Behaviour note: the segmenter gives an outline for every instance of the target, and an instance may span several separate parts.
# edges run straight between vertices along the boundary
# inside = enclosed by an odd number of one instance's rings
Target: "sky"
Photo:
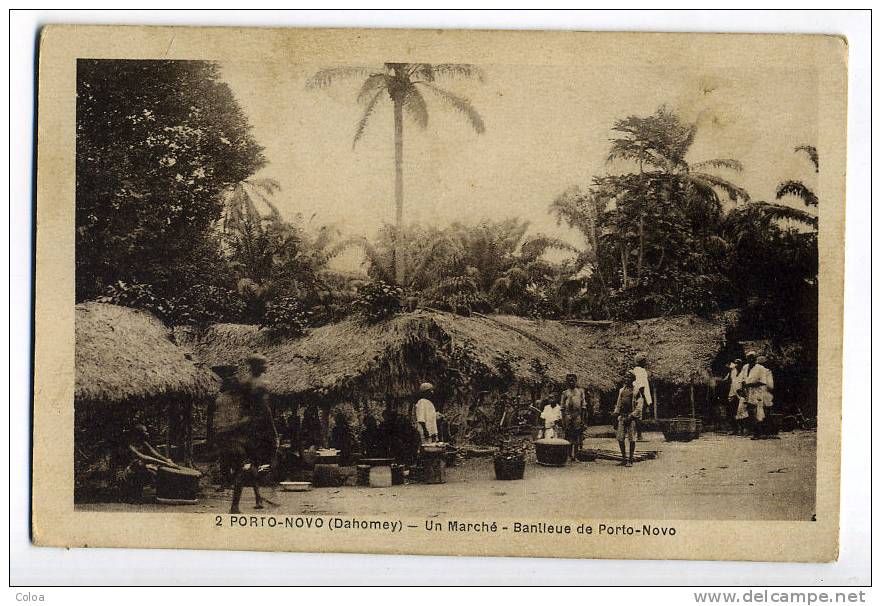
[[[807,156],[792,152],[796,145],[817,145],[817,73],[809,66],[759,57],[748,65],[714,67],[699,61],[664,61],[653,55],[642,62],[594,61],[580,66],[483,64],[484,82],[450,80],[438,84],[472,101],[486,124],[486,132],[478,136],[463,117],[426,92],[430,121],[424,131],[409,119],[404,126],[404,221],[443,226],[453,221],[472,222],[516,216],[530,221],[530,232],[548,234],[579,243],[580,238],[547,212],[551,201],[570,186],[588,187],[592,178],[621,169],[606,162],[614,122],[630,115],[646,116],[664,104],[700,127],[688,161],[693,162],[713,158],[738,158],[745,166],[743,173],[725,175],[746,189],[755,200],[773,200],[777,184],[786,179],[801,179],[811,186],[817,180]],[[387,99],[376,108],[362,140],[353,150],[352,139],[363,108],[356,103],[360,80],[339,80],[329,89],[307,90],[306,80],[319,69],[333,66],[261,61],[222,63],[222,73],[247,116],[269,164],[255,176],[276,179],[282,186],[274,201],[289,220],[299,213],[310,227],[330,226],[345,235],[373,235],[383,223],[394,221],[394,159],[392,109]],[[357,269],[361,260],[355,251],[337,261],[337,269]]]

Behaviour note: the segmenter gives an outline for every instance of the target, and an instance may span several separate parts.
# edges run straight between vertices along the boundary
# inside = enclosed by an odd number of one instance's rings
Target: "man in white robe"
[[[746,404],[745,399],[741,394],[744,377],[744,366],[742,361],[738,358],[729,365],[729,374],[727,378],[730,382],[728,394],[729,409],[732,420],[732,435],[741,435],[746,433],[745,420],[749,417]]]
[[[641,421],[643,417],[643,412],[648,413],[653,405],[653,400],[649,380],[649,374],[647,370],[647,355],[640,353],[635,360],[635,365],[632,371],[635,378],[633,384],[634,395],[642,397],[643,407],[636,418],[637,436],[637,440],[642,440],[641,425]]]
[[[437,424],[437,413],[434,404],[428,398],[433,394],[434,388],[432,384],[428,383],[424,383],[420,386],[420,390],[422,397],[416,402],[415,409],[416,425],[423,443],[436,441],[438,433]]]
[[[765,434],[767,409],[773,405],[773,376],[769,369],[759,362],[756,352],[750,350],[747,354],[747,363],[744,368],[742,388],[746,402],[753,412],[754,426],[754,432],[753,439],[761,439]]]

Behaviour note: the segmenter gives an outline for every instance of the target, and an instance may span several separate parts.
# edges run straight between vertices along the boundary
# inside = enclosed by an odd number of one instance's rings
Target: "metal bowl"
[[[284,492],[299,492],[310,491],[312,490],[312,486],[311,482],[293,481],[288,482],[280,482],[279,484]]]

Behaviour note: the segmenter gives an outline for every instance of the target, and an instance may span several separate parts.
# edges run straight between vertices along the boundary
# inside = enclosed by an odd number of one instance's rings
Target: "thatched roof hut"
[[[370,326],[354,318],[315,329],[301,339],[276,338],[271,332],[255,326],[220,324],[201,332],[187,328],[175,329],[175,339],[183,346],[191,348],[196,356],[211,366],[241,364],[250,353],[259,352],[269,359],[265,383],[274,394],[293,398],[317,396],[328,401],[371,395],[403,397],[412,395],[422,380],[435,380],[463,360],[479,366],[486,374],[500,376],[506,373],[515,381],[536,381],[535,360],[546,366],[546,378],[555,383],[563,383],[566,373],[576,373],[582,385],[604,393],[613,389],[639,352],[647,353],[649,366],[656,379],[672,383],[703,382],[709,375],[709,368],[724,343],[732,318],[728,314],[709,319],[685,316],[613,324],[609,326],[583,326],[548,320],[534,320],[511,316],[463,316],[422,309]]]
[[[204,399],[217,393],[219,384],[217,377],[201,363],[195,361],[171,341],[169,331],[158,319],[146,312],[108,304],[90,302],[77,305],[75,313],[75,397],[76,401],[110,404],[174,396]]]

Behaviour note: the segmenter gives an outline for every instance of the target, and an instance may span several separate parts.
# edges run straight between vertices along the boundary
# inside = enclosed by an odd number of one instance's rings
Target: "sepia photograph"
[[[626,558],[628,539],[668,540],[681,558],[695,539],[687,523],[802,523],[837,530],[840,334],[821,330],[821,300],[834,330],[840,332],[840,267],[819,251],[842,246],[844,118],[834,111],[845,90],[829,86],[846,76],[846,45],[829,36],[587,34],[564,61],[502,51],[508,42],[530,48],[525,36],[484,34],[488,51],[453,52],[454,33],[417,33],[414,52],[347,51],[342,31],[313,53],[233,51],[130,56],[79,53],[69,65],[73,199],[65,272],[71,273],[72,373],[68,435],[69,495],[55,495],[76,515],[131,514],[126,525],[166,518],[177,528],[191,520],[225,529],[319,529],[427,537],[468,534],[477,554],[483,536],[551,539],[579,535],[615,542]],[[835,558],[835,536],[800,555],[791,550],[774,558]],[[138,31],[135,38],[165,43],[167,30]],[[249,32],[211,34],[234,47]],[[829,472],[818,474],[824,430]],[[374,551],[366,537],[345,550]],[[749,541],[732,557],[749,559]],[[265,549],[325,549],[296,544]],[[832,376],[823,393],[822,365]],[[66,31],[43,36],[44,47]],[[435,48],[430,37],[453,39]]]

